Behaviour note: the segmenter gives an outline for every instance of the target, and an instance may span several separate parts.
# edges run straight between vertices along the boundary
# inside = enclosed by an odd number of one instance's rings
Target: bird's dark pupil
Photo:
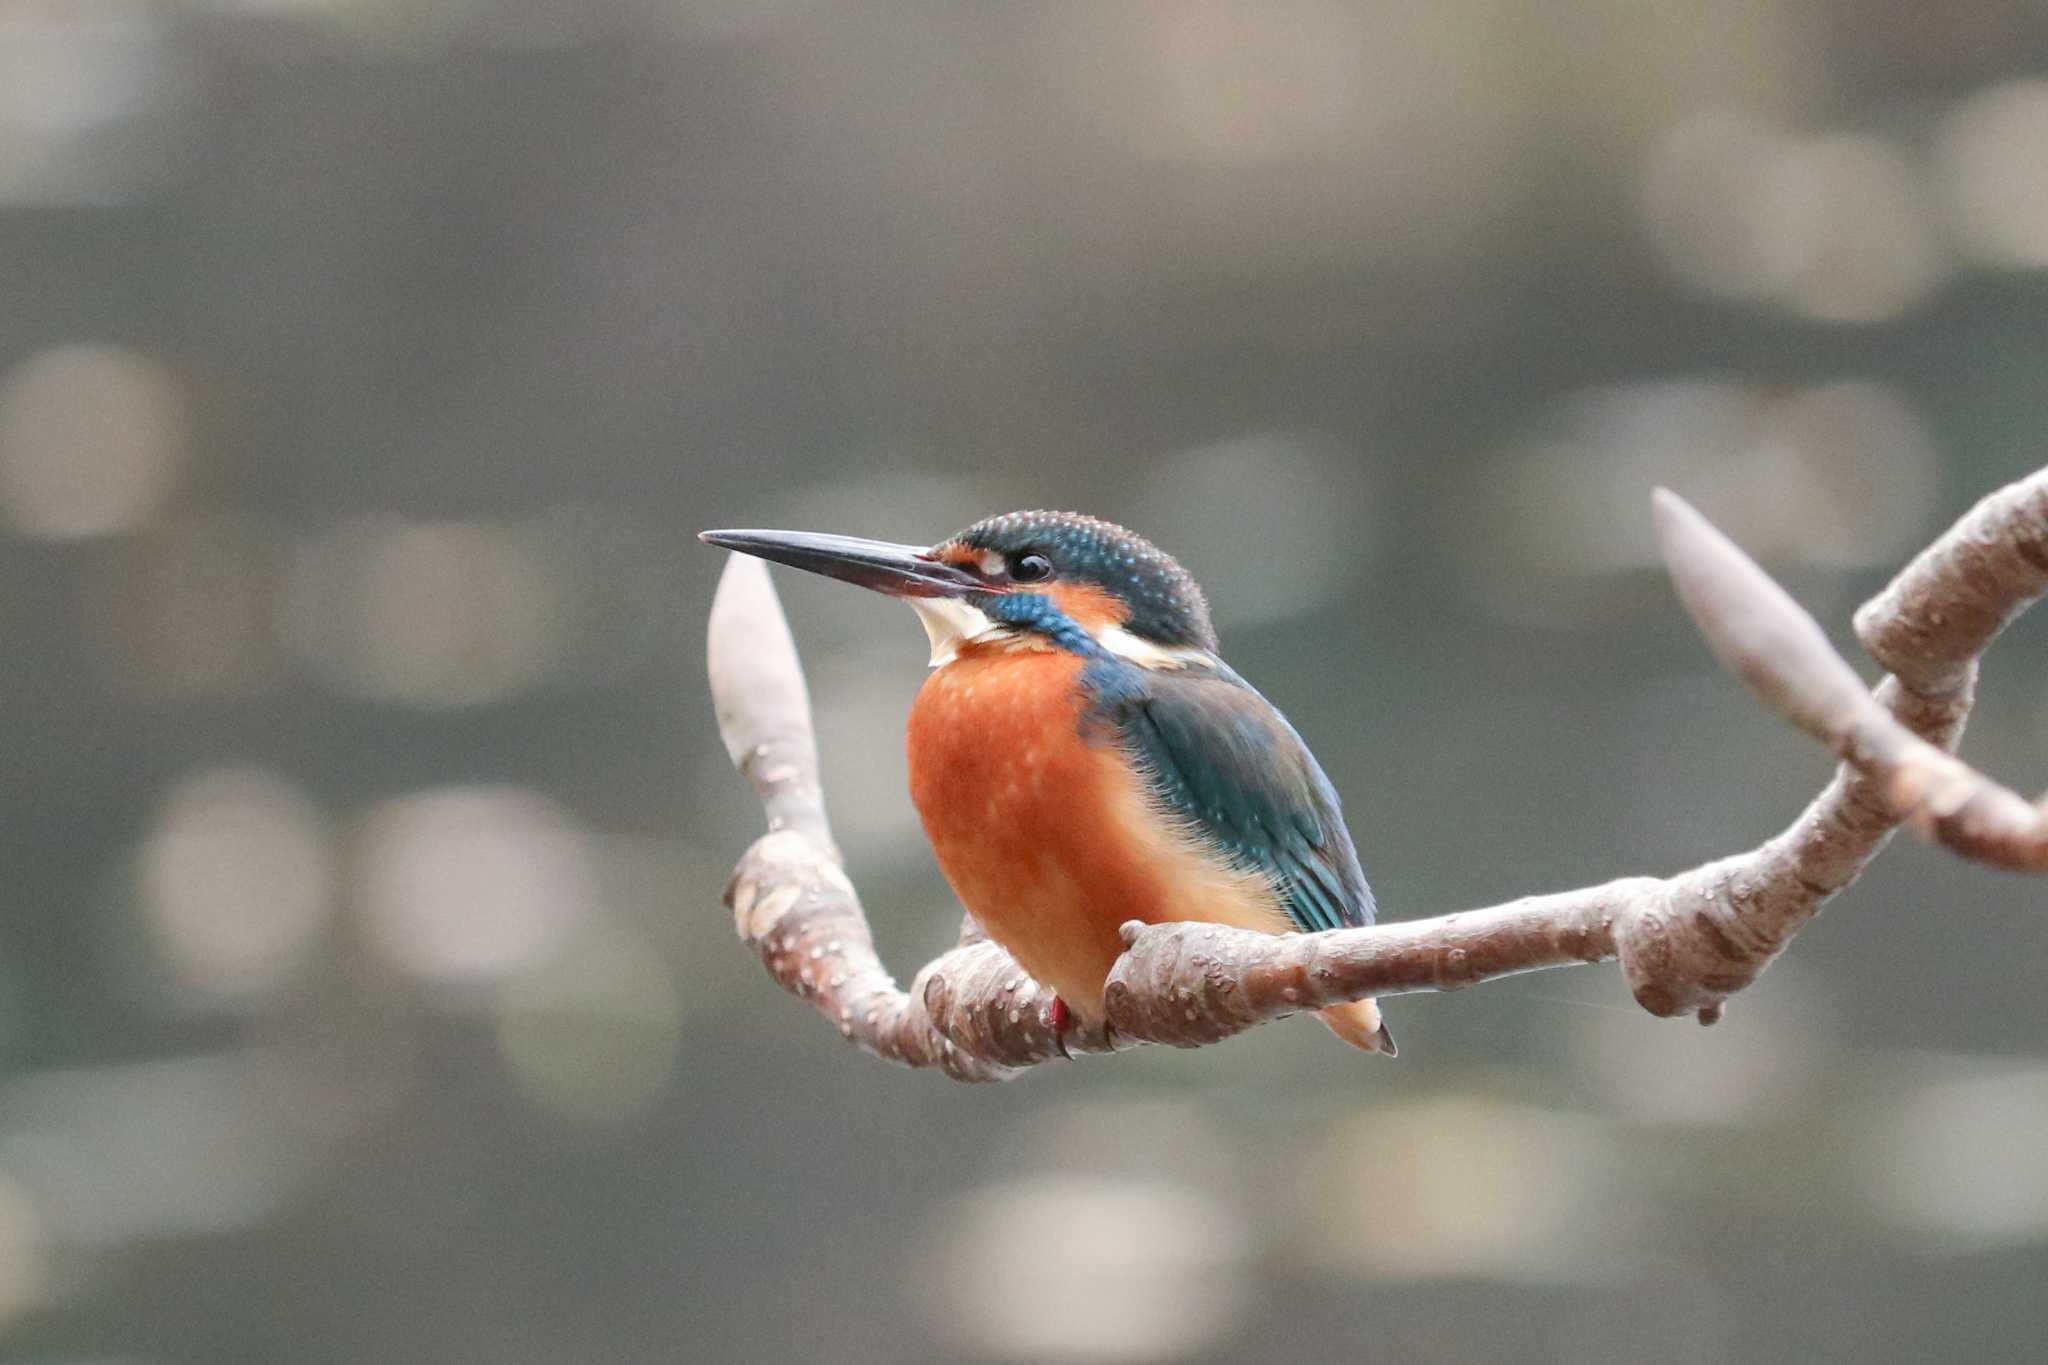
[[[1012,578],[1021,581],[1034,581],[1042,579],[1049,575],[1052,565],[1044,555],[1033,553],[1020,557],[1012,571]]]

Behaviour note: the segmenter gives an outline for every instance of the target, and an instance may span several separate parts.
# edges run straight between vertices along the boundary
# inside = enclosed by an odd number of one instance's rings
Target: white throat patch
[[[1004,629],[976,607],[954,598],[913,597],[906,599],[921,621],[930,642],[930,666],[936,668],[953,661],[964,644],[988,641],[1004,633]]]

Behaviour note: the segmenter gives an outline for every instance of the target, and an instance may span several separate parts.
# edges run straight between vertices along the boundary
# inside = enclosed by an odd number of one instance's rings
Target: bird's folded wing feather
[[[1306,932],[1373,923],[1375,904],[1344,821],[1336,791],[1298,734],[1275,708],[1229,669],[1139,670],[1104,699],[1103,714],[1150,780],[1163,808],[1185,819],[1235,864],[1273,877],[1294,925]]]

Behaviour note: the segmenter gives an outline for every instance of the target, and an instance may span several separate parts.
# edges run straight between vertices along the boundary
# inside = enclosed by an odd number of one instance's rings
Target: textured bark
[[[1269,935],[1201,923],[1125,924],[1125,949],[1106,986],[1107,1027],[1055,1031],[1051,996],[967,918],[959,944],[927,965],[905,993],[882,965],[826,821],[801,667],[763,563],[740,555],[729,560],[711,615],[711,684],[727,748],[765,806],[771,831],[743,856],[726,895],[739,932],[785,989],[812,1002],[849,1040],[880,1057],[967,1080],[1000,1080],[1046,1060],[1145,1042],[1202,1047],[1267,1020],[1368,996],[1451,990],[1523,971],[1618,959],[1636,999],[1650,1014],[1718,1020],[1728,997],[1751,983],[1826,901],[1857,878],[1902,822],[1964,856],[2028,870],[2048,870],[2048,813],[1952,756],[1972,704],[1979,655],[2018,613],[2048,590],[2048,470],[1987,497],[1857,614],[1858,636],[1892,675],[1869,691],[1808,615],[1745,555],[1674,494],[1659,492],[1654,507],[1662,549],[1681,597],[1716,655],[1767,704],[1845,759],[1830,783],[1786,830],[1757,848],[1665,878],[1639,877],[1432,918],[1306,935]]]

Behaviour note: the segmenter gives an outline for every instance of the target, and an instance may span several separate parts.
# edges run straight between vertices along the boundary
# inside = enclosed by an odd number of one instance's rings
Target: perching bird
[[[929,548],[794,531],[728,530],[702,533],[705,542],[857,584],[908,601],[930,636],[932,669],[909,718],[908,751],[912,797],[943,872],[974,919],[1083,1023],[1101,1024],[1106,976],[1122,950],[1122,922],[1206,921],[1273,932],[1326,930],[1373,923],[1375,905],[1330,781],[1286,718],[1220,658],[1203,591],[1177,562],[1129,530],[1080,514],[1030,511],[991,517]],[[1373,1000],[1321,1010],[1323,1022],[1353,1047],[1393,1055],[1396,1048]]]

